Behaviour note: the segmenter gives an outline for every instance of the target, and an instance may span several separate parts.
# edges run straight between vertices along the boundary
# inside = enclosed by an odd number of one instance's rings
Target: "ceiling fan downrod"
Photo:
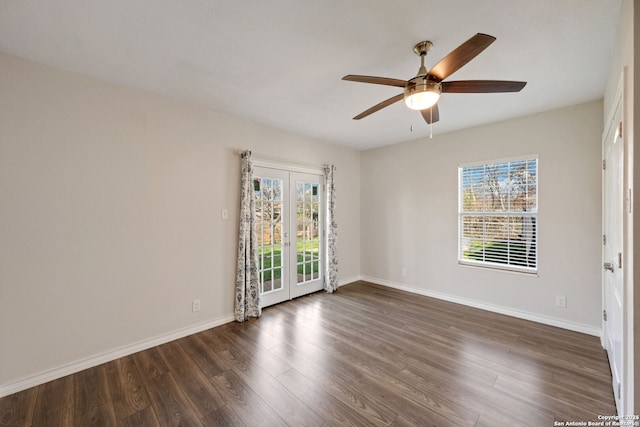
[[[416,55],[420,56],[421,63],[420,68],[416,77],[424,75],[426,78],[427,72],[424,62],[425,57],[432,47],[433,43],[429,41],[423,41],[418,43],[414,46],[413,50]]]

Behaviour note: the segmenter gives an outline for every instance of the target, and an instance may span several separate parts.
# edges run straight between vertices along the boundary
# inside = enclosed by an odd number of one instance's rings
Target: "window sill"
[[[539,275],[537,269],[525,268],[520,268],[513,266],[507,266],[499,264],[491,264],[478,262],[466,261],[458,260],[458,264],[461,266],[495,271],[511,273],[528,276],[538,277]]]

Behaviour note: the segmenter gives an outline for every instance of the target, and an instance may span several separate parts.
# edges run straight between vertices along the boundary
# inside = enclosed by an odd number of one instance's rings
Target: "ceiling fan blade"
[[[497,39],[489,35],[478,33],[462,44],[450,53],[439,62],[429,71],[429,75],[433,76],[439,83],[466,64],[474,58]]]
[[[407,81],[397,79],[381,77],[370,76],[356,75],[347,75],[342,78],[342,80],[358,82],[367,83],[377,84],[391,86],[402,87],[404,88],[407,82]]]
[[[436,123],[439,119],[439,113],[438,104],[436,103],[431,107],[427,109],[421,110],[421,113],[423,117],[427,124]]]
[[[397,95],[386,100],[381,102],[378,104],[370,108],[358,115],[353,118],[355,120],[359,120],[367,116],[400,100],[404,97],[404,93]]]
[[[443,93],[487,93],[510,92],[519,92],[528,82],[514,81],[484,80],[465,80],[463,81],[450,81],[441,83]]]

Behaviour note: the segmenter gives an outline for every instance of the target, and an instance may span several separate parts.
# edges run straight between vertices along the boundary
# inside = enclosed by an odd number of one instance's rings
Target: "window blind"
[[[503,269],[531,272],[537,272],[538,158],[527,158],[514,160],[487,162],[459,167],[459,248],[458,259],[460,263]]]

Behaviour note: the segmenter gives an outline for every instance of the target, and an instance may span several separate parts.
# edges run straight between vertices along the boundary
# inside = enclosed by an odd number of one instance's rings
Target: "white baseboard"
[[[344,285],[348,284],[361,280],[360,276],[354,276],[354,277],[343,279],[339,279],[338,283],[338,287],[344,286]]]
[[[205,322],[200,324],[161,335],[132,344],[98,354],[84,359],[21,379],[8,383],[0,385],[0,398],[77,372],[144,350],[215,327],[228,323],[234,320],[234,315],[229,315],[212,321]]]
[[[430,297],[501,314],[565,329],[590,335],[600,337],[602,333],[601,328],[596,327],[541,315],[529,312],[473,300],[443,293],[411,287],[382,279],[367,276],[363,276],[359,279],[380,285]]]

